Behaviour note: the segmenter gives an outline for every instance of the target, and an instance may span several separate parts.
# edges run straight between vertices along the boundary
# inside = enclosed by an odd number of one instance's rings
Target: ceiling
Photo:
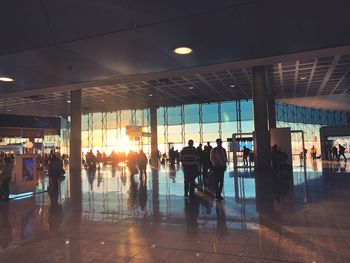
[[[269,89],[278,99],[294,99],[312,97],[334,100],[348,96],[350,61],[350,22],[347,18],[350,2],[346,0],[325,1],[234,0],[191,0],[152,0],[148,1],[134,0],[38,0],[28,1],[12,0],[2,4],[0,12],[0,33],[3,37],[0,43],[0,75],[15,78],[15,83],[0,83],[0,113],[41,115],[50,116],[65,115],[69,113],[69,90],[83,88],[83,111],[88,112],[147,107],[151,105],[166,106],[236,99],[251,98],[250,68],[254,65],[266,65]],[[172,52],[176,46],[189,45],[195,52],[186,56],[179,56]],[[324,103],[324,107],[337,110],[341,106]],[[347,103],[345,110],[350,111]]]

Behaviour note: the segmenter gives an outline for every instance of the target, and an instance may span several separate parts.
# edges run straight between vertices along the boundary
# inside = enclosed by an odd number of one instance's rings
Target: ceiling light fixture
[[[195,87],[192,86],[188,87],[188,89],[193,90],[194,88]]]
[[[12,110],[8,109],[5,111],[9,112]]]
[[[152,94],[148,94],[149,97],[152,97],[154,95]]]
[[[104,102],[106,100],[102,99],[101,102]]]
[[[0,81],[7,82],[13,82],[14,80],[14,79],[6,77],[0,77]]]
[[[67,103],[71,103],[71,101],[69,100],[67,100]]]
[[[174,49],[174,52],[177,54],[182,55],[186,55],[192,53],[193,50],[191,48],[183,46],[184,47],[178,47]]]
[[[235,84],[231,84],[230,86],[231,88],[235,88],[237,86]]]
[[[305,80],[307,78],[304,76],[299,78],[302,80]]]

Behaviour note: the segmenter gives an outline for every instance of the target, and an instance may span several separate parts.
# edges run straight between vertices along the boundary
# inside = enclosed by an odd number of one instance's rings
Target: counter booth
[[[60,118],[55,118],[56,122],[52,121],[51,119],[26,116],[18,116],[14,119],[10,116],[6,116],[0,115],[0,120],[4,120],[0,124],[0,150],[1,162],[6,154],[13,157],[14,163],[14,167],[12,171],[12,177],[10,183],[10,198],[14,198],[22,196],[24,194],[31,194],[35,192],[36,188],[45,178],[43,166],[45,151],[48,145],[53,146],[44,139],[47,138],[57,138],[60,134]],[[12,122],[17,121],[14,125],[22,125],[26,124],[36,126],[43,126],[43,128],[1,127],[1,125]],[[0,171],[2,173],[2,167]],[[18,121],[19,119],[23,121]]]

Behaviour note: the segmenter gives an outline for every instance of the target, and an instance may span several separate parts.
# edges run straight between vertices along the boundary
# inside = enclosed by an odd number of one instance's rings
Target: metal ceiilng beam
[[[200,143],[203,143],[203,105],[201,104],[199,104],[199,131]]]
[[[218,130],[219,138],[222,139],[222,115],[221,106],[221,102],[219,102],[218,105]]]
[[[185,110],[184,105],[181,105],[181,113],[180,111],[181,119],[181,134],[182,142],[182,146],[185,146]]]
[[[134,109],[132,110],[131,111],[131,124],[132,126],[136,126],[137,122],[136,117],[136,110]]]
[[[241,123],[242,125],[241,110],[241,102],[242,101],[238,100],[236,102],[236,111],[237,127],[237,133],[242,133],[242,127]]]
[[[117,110],[119,111],[116,111],[116,130],[117,142],[120,142],[121,134],[121,128],[122,130],[121,123],[122,125],[121,121],[122,123],[121,116],[121,110]]]
[[[147,128],[147,132],[151,133],[149,132],[151,132],[150,119],[150,108],[146,108],[148,109],[144,109],[146,110],[146,114]],[[150,151],[150,146],[151,142],[150,137],[147,137],[147,145],[148,145],[147,149],[147,153],[149,156],[151,152]]]
[[[163,129],[164,134],[163,132],[164,138],[164,152],[167,153],[168,151],[167,146],[168,148],[168,107],[164,107],[163,110],[163,125],[164,131]]]
[[[106,151],[107,145],[107,112],[102,112],[101,125],[102,123],[101,129],[101,133],[102,145],[103,151]]]
[[[93,113],[89,113],[87,114],[88,116],[88,120],[87,118],[88,122],[88,147],[89,149],[93,149],[93,131],[94,127],[93,122]]]

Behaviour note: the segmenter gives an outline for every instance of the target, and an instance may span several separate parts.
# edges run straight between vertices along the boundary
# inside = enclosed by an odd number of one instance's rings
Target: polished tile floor
[[[220,203],[201,192],[197,192],[195,198],[187,199],[183,198],[183,176],[181,168],[164,166],[156,170],[149,169],[147,177],[131,176],[126,168],[114,170],[107,166],[94,173],[82,172],[81,202],[71,202],[69,188],[77,188],[68,177],[62,184],[58,205],[52,205],[47,193],[39,193],[33,196],[17,198],[0,205],[0,262],[174,262],[350,262],[350,168],[343,162],[335,163],[308,160],[308,168],[294,167],[292,179],[288,179],[288,175],[276,178],[271,173],[257,174],[247,168],[234,172],[231,168],[225,173],[224,201]],[[46,185],[38,185],[38,191],[45,189]]]

